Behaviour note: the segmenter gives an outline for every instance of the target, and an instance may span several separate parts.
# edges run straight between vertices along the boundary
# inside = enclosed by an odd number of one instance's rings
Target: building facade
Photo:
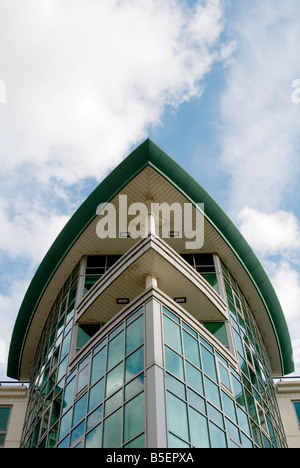
[[[24,384],[9,382],[0,382],[0,448],[14,449],[20,447],[20,442],[22,435],[27,407],[29,393],[27,388]]]
[[[204,190],[182,169],[150,140],[146,140],[105,179],[74,215],[46,255],[26,294],[17,319],[10,348],[8,375],[14,379],[30,380],[30,394],[21,443],[23,448],[158,448],[288,447],[274,390],[273,375],[282,376],[293,372],[292,350],[288,330],[279,302],[267,276],[251,249],[225,214]]]
[[[280,379],[275,386],[276,395],[286,435],[288,446],[290,448],[300,448],[300,378],[291,377],[287,379]]]

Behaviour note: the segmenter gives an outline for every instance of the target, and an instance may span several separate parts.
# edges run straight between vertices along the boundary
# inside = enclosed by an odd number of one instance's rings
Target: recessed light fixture
[[[120,232],[120,238],[131,238],[131,236],[130,232]]]
[[[180,232],[178,231],[169,231],[169,237],[172,238],[179,238],[180,236]]]
[[[185,297],[176,297],[178,298],[174,298],[174,301],[177,303],[185,303],[187,302],[187,298]]]
[[[117,298],[116,300],[117,304],[123,304],[121,305],[128,304],[129,304],[130,301],[129,298]]]

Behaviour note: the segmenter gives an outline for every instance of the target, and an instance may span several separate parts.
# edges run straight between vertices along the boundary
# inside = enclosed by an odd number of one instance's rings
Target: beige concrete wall
[[[294,381],[284,380],[277,383],[275,387],[277,399],[286,435],[289,448],[300,448],[300,428],[293,403],[295,401],[300,402],[300,380]]]
[[[11,406],[11,411],[9,420],[8,425],[8,429],[5,441],[5,445],[4,448],[20,448],[20,443],[25,417],[28,401],[28,390],[25,386],[21,385],[15,386],[0,386],[0,406]]]

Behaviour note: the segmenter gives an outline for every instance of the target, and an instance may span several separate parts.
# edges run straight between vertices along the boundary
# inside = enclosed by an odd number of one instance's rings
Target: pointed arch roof
[[[191,203],[204,203],[205,209],[205,218],[219,235],[242,266],[253,284],[263,304],[269,319],[269,333],[274,334],[277,345],[280,362],[281,374],[285,375],[294,372],[291,341],[286,321],[281,306],[271,283],[262,266],[251,248],[238,230],[220,207],[196,181],[162,150],[148,138],[138,147],[105,178],[74,214],[57,238],[41,263],[27,291],[17,317],[11,341],[7,372],[9,377],[19,379],[24,348],[30,325],[40,301],[51,279],[74,245],[80,237],[97,216],[95,207],[99,205],[99,200],[105,200],[109,202],[140,173],[149,166],[165,179]]]

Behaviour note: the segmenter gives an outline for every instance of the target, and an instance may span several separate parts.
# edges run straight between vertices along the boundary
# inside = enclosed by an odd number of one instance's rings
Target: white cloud
[[[0,46],[1,68],[7,91],[6,105],[1,107],[0,120],[0,154],[6,155],[2,162],[2,170],[10,172],[25,161],[35,165],[41,179],[48,180],[51,175],[71,184],[87,177],[101,178],[109,168],[115,165],[126,152],[132,143],[145,137],[147,127],[158,123],[166,105],[176,106],[194,96],[200,96],[202,91],[201,82],[214,63],[224,59],[232,50],[217,44],[223,28],[220,0],[206,0],[192,10],[187,7],[185,2],[152,0],[104,0],[100,2],[75,0],[70,1],[50,0],[41,2],[36,0],[11,0],[0,2]]]
[[[31,265],[35,265],[39,263],[59,233],[68,221],[69,217],[47,212],[42,213],[34,209],[30,210],[26,205],[17,213],[12,216],[8,204],[2,199],[0,199],[0,224],[1,228],[0,245],[0,257],[4,254],[12,259],[29,260]]]
[[[235,211],[246,205],[268,211],[276,211],[286,197],[291,195],[299,174],[300,164],[297,148],[300,125],[300,106],[292,102],[292,82],[299,77],[299,62],[295,59],[299,54],[300,32],[300,13],[298,0],[290,0],[283,2],[268,0],[245,0],[235,21],[234,30],[237,44],[234,62],[229,66],[224,93],[221,100],[221,116],[222,128],[221,139],[222,155],[221,159],[224,170],[231,175],[231,201]]]
[[[292,212],[278,211],[274,213],[265,213],[245,206],[241,211],[238,216],[241,231],[244,236],[260,256],[279,255],[290,255],[293,257],[295,253],[299,254],[300,248],[300,225],[298,220]]]

